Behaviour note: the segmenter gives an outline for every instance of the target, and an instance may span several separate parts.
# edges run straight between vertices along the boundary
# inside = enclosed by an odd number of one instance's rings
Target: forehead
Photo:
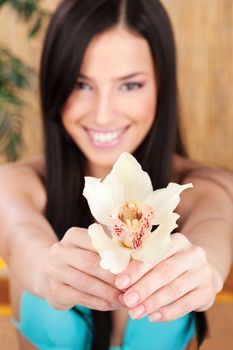
[[[133,33],[122,27],[115,27],[93,38],[88,47],[85,54],[80,72],[91,77],[100,74],[104,76],[118,77],[136,71],[143,71],[149,73],[153,73],[153,60],[148,42],[143,37]]]

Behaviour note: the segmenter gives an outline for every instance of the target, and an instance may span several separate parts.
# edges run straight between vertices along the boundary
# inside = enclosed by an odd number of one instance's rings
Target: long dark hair
[[[92,222],[92,218],[86,202],[82,194],[84,184],[83,180],[85,169],[85,157],[66,132],[61,122],[61,111],[74,86],[77,79],[86,49],[95,35],[102,33],[120,23],[130,30],[146,38],[150,46],[156,69],[156,77],[158,84],[157,108],[154,124],[142,143],[135,151],[134,155],[151,177],[154,189],[166,186],[171,177],[171,160],[173,152],[184,153],[178,127],[178,108],[175,49],[172,28],[166,11],[158,0],[63,0],[51,20],[45,40],[41,63],[41,100],[45,141],[47,202],[46,215],[60,240],[70,226],[88,227]],[[107,350],[110,342],[111,324],[111,312],[93,311],[94,327],[94,338],[92,350]],[[203,340],[206,330],[204,314],[198,313],[197,319],[198,341],[200,345]]]

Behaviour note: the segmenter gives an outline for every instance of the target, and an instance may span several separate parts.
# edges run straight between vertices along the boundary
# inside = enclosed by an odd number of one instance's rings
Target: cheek
[[[147,124],[151,124],[154,119],[156,111],[156,100],[155,95],[151,95],[153,96],[146,96],[143,98],[139,98],[136,102],[131,104],[131,114],[136,122],[142,122]]]
[[[73,123],[71,122],[76,122],[82,118],[82,116],[86,115],[87,112],[88,114],[88,104],[81,101],[75,95],[75,93],[73,93],[68,99],[62,111],[62,121],[64,122]]]

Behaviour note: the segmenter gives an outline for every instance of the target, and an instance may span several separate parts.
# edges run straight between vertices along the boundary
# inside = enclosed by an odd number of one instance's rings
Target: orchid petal
[[[88,233],[91,238],[93,246],[98,252],[101,257],[101,260],[100,264],[102,268],[109,270],[112,274],[117,274],[123,271],[127,266],[129,262],[131,255],[132,250],[128,248],[121,246],[118,241],[111,239],[104,231],[101,225],[97,224],[91,224],[88,229]]]
[[[177,206],[180,201],[180,196],[181,192],[188,188],[194,187],[191,183],[183,185],[181,185],[174,183],[169,183],[167,187],[167,188],[160,189],[155,191],[148,196],[148,197],[144,199],[144,203],[145,203],[150,206],[155,210],[155,214],[153,220],[153,225],[158,225],[166,221],[167,217],[172,213]]]
[[[171,236],[171,232],[177,227],[176,221],[179,217],[179,215],[175,213],[172,213],[167,220],[160,224],[158,228],[149,234],[145,239],[143,245],[141,249],[133,251],[132,258],[142,261],[149,264],[154,264],[160,262],[163,257],[166,253],[168,253],[172,246]]]
[[[153,190],[152,184],[149,176],[146,172],[142,170],[141,166],[133,156],[126,152],[122,154],[114,165],[112,170],[108,176],[104,179],[103,183],[108,186],[112,194],[114,199],[115,205],[128,201],[141,200],[150,194]]]
[[[99,179],[92,177],[85,177],[85,185],[83,193],[84,197],[87,199],[90,210],[92,214],[98,222],[105,225],[109,225],[110,223],[109,212],[110,210],[113,206],[113,202],[112,195],[108,188],[105,184],[100,182],[100,179]]]

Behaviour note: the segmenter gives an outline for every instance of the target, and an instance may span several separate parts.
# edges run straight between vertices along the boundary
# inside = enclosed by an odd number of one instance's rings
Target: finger
[[[154,293],[141,304],[138,305],[129,311],[131,318],[138,319],[146,315],[148,315],[165,306],[170,304],[180,298],[186,294],[199,287],[202,282],[203,284],[203,277],[208,278],[208,272],[204,273],[198,270],[194,272],[187,271],[171,283],[160,289]],[[144,307],[144,312],[140,314],[140,310],[143,310]]]
[[[131,260],[129,264],[125,270],[120,274],[116,277],[115,283],[117,287],[118,288],[123,290],[131,286],[132,285],[154,267],[154,265],[152,264],[146,264],[141,261],[135,260]]]
[[[107,311],[112,310],[117,308],[114,307],[105,300],[76,290],[69,286],[65,285],[56,284],[53,289],[53,293],[51,293],[50,297],[47,301],[56,308],[60,310],[65,310],[70,308],[76,305],[84,306],[91,309],[102,311]]]
[[[201,263],[200,262],[196,255],[196,248],[194,247],[191,251],[183,252],[173,256],[165,260],[160,263],[138,281],[126,291],[123,297],[125,304],[129,307],[133,307],[141,302],[145,300],[155,292],[175,280],[184,273],[189,270],[193,271],[194,269],[198,268]]]
[[[100,257],[98,253],[87,250],[72,247],[70,248],[65,247],[63,250],[63,258],[66,263],[70,266],[95,277],[96,277],[101,280],[106,282],[111,285],[115,287],[115,275],[104,269],[100,266]]]
[[[157,321],[162,322],[166,322],[174,320],[183,316],[197,309],[199,305],[204,303],[203,293],[204,294],[202,289],[196,289],[182,297],[173,303],[159,309],[155,312],[150,315],[149,318],[151,322],[155,322]]]
[[[172,245],[172,247],[170,251],[164,256],[163,260],[176,254],[181,251],[185,251],[190,249],[192,245],[191,243],[185,235],[181,233],[178,232],[171,235]]]
[[[132,260],[127,267],[122,273],[117,276],[116,281],[116,286],[120,289],[124,289],[129,287],[135,283],[137,281],[149,271],[157,265],[161,264],[161,262],[175,255],[179,252],[183,250],[189,250],[192,245],[184,235],[180,233],[176,233],[172,235],[171,234],[172,242],[172,247],[168,254],[163,257],[163,259],[155,264],[146,264],[140,261],[136,260]]]
[[[91,240],[90,236],[88,234],[88,230],[83,228],[75,227],[71,227],[71,228],[67,230],[61,242],[63,244],[70,247],[71,246],[77,246],[77,247],[91,251],[96,251],[93,246]]]
[[[57,271],[56,275],[57,281],[61,281],[61,284],[65,284],[69,286],[78,291],[86,293],[91,295],[105,300],[112,305],[119,307],[123,305],[119,302],[119,296],[121,293],[119,290],[100,280],[88,274],[73,268],[69,267],[64,270]]]

